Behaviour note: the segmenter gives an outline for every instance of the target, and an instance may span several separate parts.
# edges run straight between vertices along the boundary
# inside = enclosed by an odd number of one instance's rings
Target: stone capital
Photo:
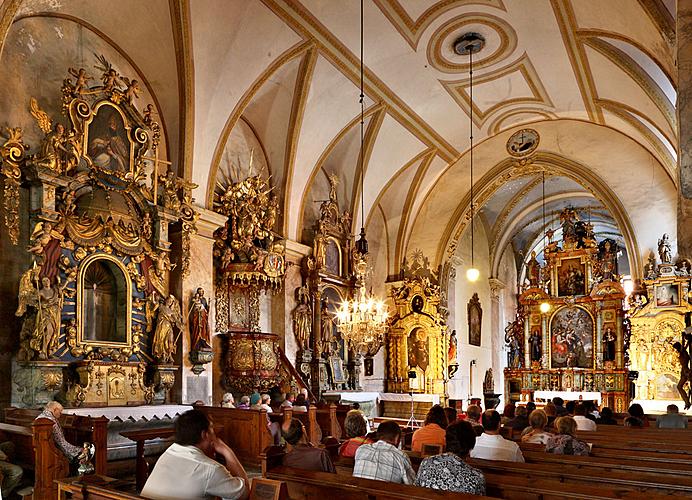
[[[499,300],[500,292],[506,287],[505,283],[500,280],[492,277],[488,279],[491,295],[492,300]]]
[[[313,252],[311,247],[290,239],[285,239],[285,246],[286,250],[285,255],[287,261],[299,263],[302,259],[304,257]]]
[[[196,223],[197,233],[199,236],[212,239],[214,231],[223,226],[229,217],[210,210],[195,206],[194,209],[200,215]]]

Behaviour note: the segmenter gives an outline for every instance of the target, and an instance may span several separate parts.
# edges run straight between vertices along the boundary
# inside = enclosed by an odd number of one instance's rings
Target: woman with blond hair
[[[590,448],[588,444],[576,438],[577,422],[570,416],[564,416],[558,418],[555,422],[557,434],[549,439],[546,445],[546,452],[557,454],[572,455],[582,455],[587,456],[590,452]]]
[[[522,433],[521,442],[526,443],[533,443],[545,445],[552,436],[552,435],[545,430],[548,420],[546,413],[542,409],[537,409],[532,411],[529,417],[529,423],[530,427],[527,427]]]

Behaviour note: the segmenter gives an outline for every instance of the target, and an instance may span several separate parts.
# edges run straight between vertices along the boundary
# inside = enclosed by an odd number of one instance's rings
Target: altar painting
[[[107,171],[126,173],[131,171],[130,160],[131,154],[127,128],[123,117],[115,107],[108,105],[102,105],[98,109],[88,129],[88,153],[92,160],[94,165]]]
[[[558,296],[565,296],[586,295],[586,265],[582,263],[580,258],[573,258],[571,259],[563,259],[558,270]]]
[[[655,287],[655,298],[657,307],[670,307],[679,305],[679,286],[676,282],[671,284],[663,284]]]
[[[586,310],[576,307],[566,307],[557,311],[552,318],[550,327],[551,341],[551,368],[558,368],[573,367],[578,368],[593,368],[593,339],[594,325],[593,320]]]

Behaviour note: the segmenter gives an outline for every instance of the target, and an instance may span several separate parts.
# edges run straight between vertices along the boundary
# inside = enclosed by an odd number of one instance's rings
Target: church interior
[[[24,468],[23,490],[6,488],[7,473],[0,467],[4,498],[138,498],[157,460],[172,445],[178,416],[194,408],[204,413],[252,476],[252,498],[313,498],[332,487],[340,498],[435,498],[454,494],[424,489],[419,482],[384,486],[352,476],[359,463],[333,460],[344,485],[334,486],[327,472],[297,473],[266,450],[283,442],[291,420],[301,420],[305,439],[333,453],[349,436],[347,416],[358,408],[372,431],[392,421],[401,427],[401,445],[420,477],[427,454],[409,450],[411,435],[426,427],[436,405],[452,409],[447,444],[454,419],[470,421],[475,408],[503,413],[501,435],[520,446],[524,464],[470,458],[468,462],[485,476],[483,493],[496,498],[650,498],[666,495],[692,496],[691,436],[686,430],[628,429],[628,418],[652,427],[676,404],[687,429],[692,383],[692,37],[692,0],[103,0],[0,0],[0,213],[0,409],[0,440],[17,448],[4,458]],[[590,445],[590,457],[562,457],[528,446],[508,422],[522,407],[545,413],[556,399],[611,411],[620,424],[572,432]],[[55,443],[55,424],[83,452],[75,463]],[[54,400],[62,409],[56,424],[44,418]]]

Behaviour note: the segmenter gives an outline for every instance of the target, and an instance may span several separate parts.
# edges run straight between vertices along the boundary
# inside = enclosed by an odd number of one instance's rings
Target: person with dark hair
[[[527,415],[529,415],[536,409],[536,405],[535,403],[531,401],[532,402],[527,402],[525,406],[527,411]]]
[[[457,421],[458,417],[457,411],[455,408],[449,407],[445,407],[444,410],[447,420],[448,425],[450,425],[455,422]]]
[[[529,426],[529,422],[527,410],[527,406],[521,406],[516,408],[515,417],[505,424],[506,426],[516,430],[523,430]]]
[[[586,417],[586,405],[580,401],[579,403],[575,405],[574,412],[574,419],[577,424],[577,430],[584,431],[597,431],[597,426],[596,422]]]
[[[603,407],[600,412],[600,416],[597,420],[597,425],[617,425],[617,420],[614,418],[612,409],[608,407]]]
[[[458,421],[449,425],[446,430],[446,438],[447,448],[445,453],[424,459],[419,468],[416,480],[416,485],[433,489],[480,495],[485,495],[485,479],[481,471],[466,464],[465,460],[475,445],[476,437],[473,427],[468,421]]]
[[[573,416],[574,414],[574,410],[576,406],[576,401],[572,400],[569,400],[565,405],[565,407],[567,414]]]
[[[282,426],[282,436],[286,443],[287,452],[283,458],[283,465],[288,467],[321,472],[328,472],[335,473],[336,471],[332,461],[326,449],[314,447],[307,439],[307,434],[301,421],[293,417],[287,426]]]
[[[411,484],[415,482],[416,474],[407,455],[397,448],[401,439],[401,429],[395,421],[387,421],[379,424],[377,431],[377,441],[372,444],[366,444],[359,447],[356,452],[353,473],[354,477],[384,481],[395,483]]]
[[[521,442],[526,443],[533,443],[545,445],[552,434],[545,430],[548,420],[546,413],[542,410],[536,408],[529,416],[529,422],[530,426],[525,429],[521,436]]]
[[[152,499],[185,500],[218,497],[225,499],[247,499],[249,495],[249,479],[243,467],[230,447],[215,435],[212,421],[200,410],[194,409],[181,414],[175,421],[175,441],[159,458],[141,493],[142,497]],[[225,460],[225,466],[211,458],[216,453]]]
[[[547,417],[547,422],[546,429],[554,429],[554,422],[557,417],[557,413],[555,404],[550,400],[544,407],[543,409]]]
[[[305,395],[301,391],[297,396],[293,404],[293,411],[306,412],[309,405],[309,403]]]
[[[506,439],[501,436],[499,431],[500,427],[501,418],[498,412],[494,410],[486,410],[482,416],[482,424],[484,429],[484,433],[476,439],[476,444],[471,453],[471,457],[489,460],[497,460],[517,462],[524,462],[524,458],[518,445],[514,442]]]
[[[688,429],[688,419],[685,415],[680,415],[678,406],[674,404],[667,405],[667,414],[658,416],[656,422],[656,428],[679,429]]]
[[[514,402],[509,402],[511,403],[506,404],[503,411],[501,418],[501,424],[504,425],[510,421],[515,417],[516,407]]]
[[[350,410],[347,414],[344,424],[344,428],[347,439],[339,448],[339,455],[343,457],[354,457],[358,447],[364,444],[371,444],[373,441],[366,436],[367,432],[367,422],[363,414],[360,410]]]
[[[470,423],[473,426],[476,436],[480,436],[483,432],[483,428],[480,422],[481,410],[480,406],[476,405],[468,405],[466,412],[466,421]]]
[[[556,435],[550,438],[546,445],[546,452],[555,454],[572,455],[589,455],[590,449],[588,444],[576,438],[577,424],[572,416],[564,416],[558,418],[555,423],[556,429]]]
[[[632,416],[628,416],[624,419],[623,423],[625,427],[642,428],[643,428],[642,420],[638,418]]]
[[[649,427],[649,423],[644,413],[644,411],[641,405],[637,403],[633,403],[628,409],[629,416],[640,420],[641,425],[631,425],[637,427],[645,427],[643,428]]]
[[[412,452],[421,452],[424,444],[445,445],[445,430],[448,424],[447,417],[442,406],[436,404],[430,408],[426,416],[423,427],[417,430],[413,433],[411,446]]]
[[[556,415],[557,417],[567,415],[568,413],[567,409],[564,406],[564,400],[561,398],[556,396],[552,400],[552,402],[555,406]]]
[[[595,422],[599,416],[599,413],[596,406],[595,402],[591,400],[587,400],[583,402],[585,409],[585,414],[586,418],[591,420]]]

